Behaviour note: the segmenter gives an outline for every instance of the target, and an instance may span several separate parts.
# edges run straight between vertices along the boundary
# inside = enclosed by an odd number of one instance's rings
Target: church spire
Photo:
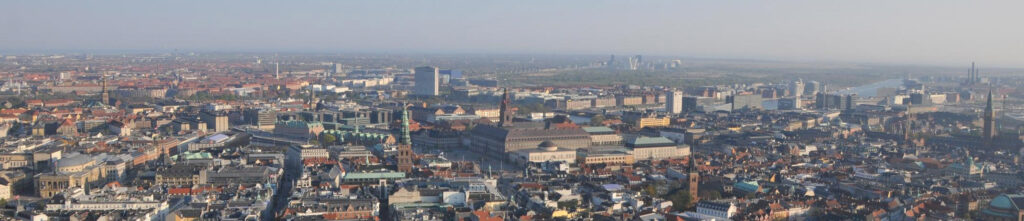
[[[107,91],[106,84],[106,77],[104,74],[101,78],[101,99],[100,103],[104,104],[110,103],[109,94]]]
[[[700,177],[696,163],[696,157],[692,153],[689,157],[688,168],[688,191],[693,202],[697,202],[699,199],[699,183]]]
[[[409,125],[409,113],[407,107],[403,107],[402,114],[402,122],[401,133],[400,144],[405,145],[411,145],[411,141]]]
[[[309,86],[309,97],[307,102],[309,105],[309,110],[314,111],[317,109],[316,104],[317,106],[316,96],[314,88],[314,85],[311,83]]]
[[[984,110],[983,118],[984,122],[984,128],[983,135],[985,140],[991,141],[996,134],[995,121],[995,116],[992,99],[993,99],[992,89],[990,89],[988,95],[986,102],[986,106]]]
[[[498,126],[501,127],[512,124],[512,122],[514,115],[512,109],[510,96],[506,87],[503,90],[503,99],[500,105],[499,121]]]
[[[908,146],[912,144],[911,140],[910,133],[912,129],[912,123],[914,119],[911,112],[912,106],[913,105],[908,103],[907,108],[905,115],[906,120],[904,121],[903,135],[904,140]]]
[[[413,158],[415,154],[412,149],[411,145],[411,141],[409,133],[409,120],[407,107],[403,106],[402,115],[402,120],[401,137],[399,141],[397,161],[398,161],[398,170],[408,174],[406,175],[410,175],[413,170]]]

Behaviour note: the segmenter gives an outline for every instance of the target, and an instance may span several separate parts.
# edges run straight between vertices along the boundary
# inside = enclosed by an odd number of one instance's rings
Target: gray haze
[[[0,8],[0,53],[25,51],[153,50],[370,52],[381,53],[538,53],[561,54],[634,54],[809,61],[840,61],[920,64],[962,66],[974,59],[987,66],[1024,67],[1024,12],[1024,1],[952,1],[930,0],[876,1],[762,1],[348,1],[4,1]]]

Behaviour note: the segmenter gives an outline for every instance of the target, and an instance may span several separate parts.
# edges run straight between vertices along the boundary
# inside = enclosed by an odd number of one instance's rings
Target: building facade
[[[414,69],[414,76],[415,84],[413,92],[414,92],[414,95],[427,96],[435,96],[439,95],[439,71],[437,67],[425,66],[423,67],[418,67]]]

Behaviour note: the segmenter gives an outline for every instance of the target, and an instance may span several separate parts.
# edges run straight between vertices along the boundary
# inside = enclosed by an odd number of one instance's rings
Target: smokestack
[[[971,61],[971,69],[969,73],[968,71],[968,78],[967,83],[972,84],[974,84],[975,80],[975,76],[977,75],[976,69],[974,67],[974,61]]]
[[[977,71],[981,69],[975,69],[974,72],[974,82],[979,83],[981,83],[981,72]]]
[[[975,62],[972,61],[972,65],[970,70],[969,71],[969,76],[968,83],[974,83],[975,77]]]

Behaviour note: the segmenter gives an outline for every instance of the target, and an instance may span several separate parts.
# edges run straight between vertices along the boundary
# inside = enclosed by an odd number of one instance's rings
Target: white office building
[[[415,85],[413,91],[414,95],[429,96],[435,96],[439,95],[439,70],[437,67],[426,66],[422,67],[418,67],[414,69],[414,75]]]

